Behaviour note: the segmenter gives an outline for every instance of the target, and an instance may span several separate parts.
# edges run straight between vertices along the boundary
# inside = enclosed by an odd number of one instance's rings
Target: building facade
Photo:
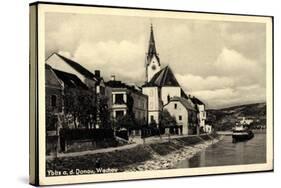
[[[207,116],[205,104],[200,100],[197,98],[193,96],[194,97],[189,96],[190,100],[192,101],[196,108],[198,112],[198,115],[197,116],[200,129],[201,130],[205,131],[203,132],[208,132],[209,130],[206,126],[206,122]]]
[[[197,111],[194,104],[193,104],[191,100],[180,97],[172,97],[169,101],[164,107],[171,115],[175,117],[177,123],[177,127],[178,126],[182,128],[182,134],[185,134],[192,135],[196,129],[197,125]]]
[[[106,85],[106,93],[108,100],[108,105],[111,117],[116,120],[120,118],[121,118],[127,114],[132,113],[135,119],[136,120],[140,122],[147,122],[147,105],[148,97],[141,92],[141,88],[136,88],[135,86],[131,86],[116,80],[114,76],[113,75],[111,80],[105,83]]]
[[[57,53],[53,53],[50,57],[47,58],[46,63],[46,64],[50,65],[53,69],[74,75],[91,91],[93,99],[92,100],[94,101],[96,108],[94,108],[95,112],[92,114],[96,114],[94,122],[96,123],[95,128],[99,128],[101,125],[101,120],[100,113],[102,106],[101,101],[105,96],[105,86],[104,81],[100,74],[100,70],[96,70],[95,69],[94,74],[90,71],[78,63]]]
[[[57,76],[53,70],[49,65],[45,64],[45,99],[46,119],[46,130],[49,131],[55,131],[57,127],[57,118],[59,114],[63,113],[64,109],[64,99],[63,101],[64,93],[64,87],[63,83]]]

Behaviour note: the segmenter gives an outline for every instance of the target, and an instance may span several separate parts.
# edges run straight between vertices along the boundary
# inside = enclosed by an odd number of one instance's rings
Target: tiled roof
[[[196,111],[196,110],[193,103],[187,99],[182,97],[180,97],[174,96],[176,97],[172,97],[170,100],[170,102],[173,101],[177,101],[181,102],[186,109]]]
[[[168,66],[166,66],[166,67],[162,69],[154,75],[150,81],[143,86],[157,86],[161,87],[166,86],[173,86],[180,87],[180,86],[173,73],[170,67]]]
[[[188,99],[188,96],[187,95],[181,87],[181,97]]]
[[[116,88],[124,88],[135,91],[136,92],[137,92],[141,93],[141,89],[139,87],[138,89],[136,85],[129,85],[124,83],[120,81],[115,80],[111,80],[107,82],[105,82],[105,84],[107,87]]]
[[[204,105],[204,103],[200,100],[197,98],[193,96],[194,97],[190,97],[191,101],[195,104]]]
[[[88,88],[76,75],[64,72],[59,70],[53,69],[53,70],[59,79],[67,86],[71,88],[88,89]]]
[[[62,87],[61,83],[54,72],[53,71],[51,66],[47,64],[45,64],[45,82],[46,86],[50,86],[60,88]]]
[[[74,69],[80,73],[81,74],[88,78],[93,79],[97,79],[95,75],[91,72],[78,63],[61,55],[57,53],[55,54],[57,55],[69,65]]]

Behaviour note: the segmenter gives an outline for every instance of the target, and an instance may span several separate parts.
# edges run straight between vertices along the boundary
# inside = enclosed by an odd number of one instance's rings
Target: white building
[[[190,97],[189,95],[189,97],[193,103],[194,104],[195,104],[198,114],[197,115],[198,121],[200,128],[204,130],[204,132],[207,132],[206,123],[205,123],[207,116],[205,106],[205,104],[197,98],[193,96],[194,97]]]
[[[167,105],[173,97],[177,97],[180,101],[188,100],[193,104],[198,113],[197,124],[204,128],[206,116],[205,107],[204,103],[198,99],[194,97],[188,97],[179,84],[171,68],[168,66],[161,68],[161,65],[159,55],[156,50],[155,40],[154,38],[153,27],[151,26],[150,38],[149,43],[148,52],[146,58],[146,82],[142,88],[142,92],[148,96],[148,123],[150,123],[153,119],[158,125],[159,121],[159,114],[163,109],[163,107]],[[171,110],[170,106],[166,106],[167,110],[171,113],[177,114],[182,113],[181,111],[177,112]]]
[[[172,97],[169,102],[169,103],[164,106],[164,110],[165,108],[170,114],[176,118],[177,126],[180,126],[182,129],[182,134],[194,134],[195,129],[196,131],[196,126],[198,125],[197,118],[197,111],[195,106],[190,99],[188,99],[181,97]]]
[[[246,125],[244,124],[249,125],[255,121],[252,119],[251,119],[244,117],[240,117],[237,119],[240,119],[240,124]]]

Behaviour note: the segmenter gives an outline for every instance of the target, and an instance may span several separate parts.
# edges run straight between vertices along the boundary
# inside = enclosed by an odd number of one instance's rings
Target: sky
[[[153,24],[154,36],[162,67],[169,65],[173,71],[178,81],[186,93],[197,97],[207,104],[207,108],[219,108],[243,104],[265,102],[266,94],[266,29],[263,23],[228,22],[203,20],[139,17],[135,16],[121,16],[51,13],[46,13],[45,26],[45,33],[46,45],[45,52],[46,58],[56,52],[74,60],[93,72],[99,70],[106,81],[110,79],[110,75],[115,75],[117,80],[121,80],[126,83],[135,83],[141,86],[145,80],[145,57],[148,47],[151,23]]]

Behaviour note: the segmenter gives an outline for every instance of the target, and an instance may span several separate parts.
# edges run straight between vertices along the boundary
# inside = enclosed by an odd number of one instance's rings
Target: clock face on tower
[[[154,64],[152,67],[152,70],[155,70],[156,68],[156,66]]]

